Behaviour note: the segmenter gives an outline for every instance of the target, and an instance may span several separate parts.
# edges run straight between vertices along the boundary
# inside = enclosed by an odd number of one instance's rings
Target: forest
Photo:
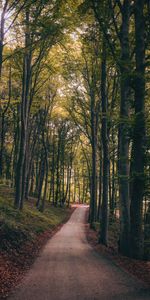
[[[24,207],[31,197],[35,199],[34,206],[42,215],[49,204],[57,209],[70,206],[72,203],[89,204],[89,221],[91,229],[98,228],[98,243],[108,246],[109,242],[109,227],[113,224],[118,224],[118,250],[122,255],[136,259],[150,260],[150,78],[150,0],[76,0],[0,0],[0,7],[0,183],[0,187],[6,187],[14,192],[13,204],[14,210],[24,212]],[[3,196],[5,200],[5,191]]]

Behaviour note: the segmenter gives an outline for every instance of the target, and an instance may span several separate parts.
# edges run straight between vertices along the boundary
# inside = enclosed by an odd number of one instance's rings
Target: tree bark
[[[29,11],[27,8],[26,15],[26,23],[25,42],[25,46],[27,50],[25,51],[24,56],[23,72],[22,89],[21,111],[21,139],[20,143],[19,156],[17,164],[16,173],[16,185],[15,200],[14,204],[16,208],[22,209],[23,207],[24,186],[23,177],[25,159],[26,152],[27,136],[28,125],[29,109],[29,93],[31,74],[31,47],[30,43],[29,22]]]
[[[11,97],[11,89],[12,91],[11,82],[12,78],[10,77],[12,77],[11,66],[10,64],[9,76],[8,87],[9,87],[8,96],[8,101],[6,105],[6,106],[3,111],[0,109],[1,124],[0,129],[1,127],[0,132],[0,178],[4,177],[3,176],[3,158],[4,152],[5,136],[5,117],[10,105]]]
[[[99,242],[107,246],[108,240],[108,199],[109,179],[109,158],[108,137],[108,126],[107,113],[108,107],[106,91],[106,46],[104,40],[103,42],[102,57],[101,70],[102,68],[101,75],[101,90],[102,110],[102,129],[101,131],[102,135],[102,139],[103,159],[103,192],[102,199],[101,214],[100,233]]]
[[[5,17],[8,5],[8,0],[6,0],[3,6],[1,14],[0,23],[0,81],[1,79],[2,72],[3,56],[4,40],[5,21]]]
[[[47,148],[45,148],[45,170],[46,168],[45,180],[44,193],[42,201],[41,210],[43,212],[45,208],[45,204],[47,192],[48,182],[48,168],[49,170],[48,165],[48,157]]]
[[[142,211],[144,188],[144,183],[145,147],[145,33],[144,6],[145,0],[135,0],[135,44],[136,62],[135,95],[135,119],[134,123],[133,144],[133,152],[132,173],[133,177],[132,182],[131,210],[131,238],[130,242],[131,248],[131,256],[135,258],[142,258],[143,254],[142,228]]]
[[[130,0],[124,0],[122,8],[122,17],[121,40],[121,65],[120,69],[121,73],[121,92],[120,115],[119,138],[119,189],[120,199],[121,221],[121,228],[119,245],[119,249],[123,255],[129,255],[129,247],[130,225],[130,207],[129,184],[129,131],[128,133],[129,104],[131,91],[130,90],[130,62],[129,39],[129,29],[130,7]]]
[[[61,138],[61,134],[59,134],[58,139],[57,154],[56,169],[56,186],[55,199],[55,203],[56,207],[58,205],[58,201],[60,189],[60,167],[59,169],[60,165],[60,148]]]
[[[91,92],[91,114],[91,137],[92,155],[92,163],[91,182],[91,192],[90,211],[90,227],[93,228],[94,228],[94,223],[96,220],[97,201],[97,170],[96,166],[97,160],[97,136],[96,121],[95,102],[95,96],[94,87]]]

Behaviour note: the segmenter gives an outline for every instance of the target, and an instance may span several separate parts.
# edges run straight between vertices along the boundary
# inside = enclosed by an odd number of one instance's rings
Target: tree
[[[56,40],[53,35],[47,37],[47,30],[43,29],[43,14],[40,21],[38,25],[37,21],[44,9],[45,14],[48,13],[46,4],[45,6],[40,2],[37,10],[34,5],[30,5],[25,8],[25,33],[25,42],[23,54],[23,63],[22,86],[21,109],[21,126],[20,145],[19,154],[16,171],[16,189],[15,206],[22,209],[23,205],[24,197],[24,183],[26,180],[26,161],[27,163],[26,154],[26,149],[27,145],[29,121],[30,111],[34,93],[37,83],[38,72],[37,74],[36,69],[37,67],[39,72],[41,63],[47,52]],[[33,80],[34,69],[36,76],[34,82]],[[54,30],[53,34],[56,33],[56,26],[54,26]],[[37,40],[37,36],[40,36],[39,40]],[[39,26],[41,20],[41,28]]]
[[[119,137],[119,184],[121,211],[121,219],[120,246],[120,250],[124,255],[129,255],[130,226],[130,207],[129,184],[129,131],[128,122],[131,93],[130,80],[130,70],[131,64],[130,57],[129,34],[129,30],[130,12],[131,4],[129,0],[124,0],[122,4],[119,0],[119,2],[115,2],[115,5],[113,7],[112,1],[103,1],[100,6],[96,1],[92,1],[92,9],[94,10],[95,18],[99,23],[100,29],[103,33],[108,46],[120,72],[120,90],[121,95],[120,104],[120,114]],[[112,34],[115,34],[115,38],[111,39],[108,29],[109,29],[111,33],[111,26],[113,30]],[[119,57],[116,55],[116,49],[118,53],[118,45],[119,47]],[[119,28],[116,20],[117,17],[119,20]],[[110,15],[107,8],[107,4],[110,10]],[[103,13],[99,13],[101,9]],[[117,37],[117,44],[115,41]]]
[[[133,148],[132,177],[133,175],[132,182],[131,209],[131,253],[132,257],[136,258],[140,258],[143,256],[142,233],[142,219],[143,199],[145,187],[145,177],[144,173],[145,165],[145,110],[145,50],[145,37],[146,35],[145,30],[144,1],[137,0],[135,3],[135,9],[134,7],[135,15],[135,49],[136,63],[134,84],[135,96],[135,103],[134,101],[135,109],[135,115],[133,133]]]
[[[108,111],[108,107],[106,91],[106,48],[105,41],[103,41],[102,51],[101,80],[101,91],[102,111],[102,127],[101,131],[102,136],[103,162],[103,195],[102,199],[101,218],[101,226],[100,235],[99,239],[101,243],[107,246],[108,240],[108,197],[109,177],[109,152],[108,143],[109,145],[108,138],[108,117],[107,115]]]
[[[90,203],[89,221],[92,228],[96,227],[94,222],[100,222],[100,229],[99,242],[109,246],[109,226],[115,222],[117,227],[119,217],[120,227],[118,246],[119,250],[122,254],[138,258],[143,258],[143,247],[147,258],[148,252],[146,247],[149,231],[149,138],[150,134],[148,113],[150,108],[149,95],[149,50],[150,40],[149,1],[139,0],[132,1],[126,0],[80,1],[33,1],[29,0],[21,1],[6,0],[1,2],[0,47],[0,170],[1,182],[12,186],[15,190],[15,206],[18,210],[23,208],[24,201],[29,201],[30,196],[36,197],[36,206],[42,213],[48,201],[53,205],[57,206],[70,205],[71,201],[86,202]]]

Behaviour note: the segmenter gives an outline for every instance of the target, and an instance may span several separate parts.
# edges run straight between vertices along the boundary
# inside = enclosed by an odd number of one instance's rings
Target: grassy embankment
[[[23,211],[19,211],[13,208],[13,199],[14,195],[12,190],[6,187],[0,186],[0,238],[1,236],[0,250],[10,252],[13,248],[18,249],[27,241],[35,239],[38,235],[49,229],[53,229],[59,224],[63,222],[66,217],[67,219],[68,213],[68,209],[64,208],[54,207],[47,205],[44,213],[39,212],[35,207],[33,201],[25,203]]]
[[[38,253],[41,248],[45,243],[52,235],[56,231],[60,224],[64,223],[68,218],[71,212],[71,210],[67,208],[54,207],[47,203],[44,213],[39,212],[35,206],[35,199],[31,199],[25,203],[23,211],[16,210],[13,206],[14,195],[13,190],[9,188],[4,186],[0,186],[0,279],[0,298],[8,293],[14,285],[19,282],[22,272],[28,268],[34,260]]]

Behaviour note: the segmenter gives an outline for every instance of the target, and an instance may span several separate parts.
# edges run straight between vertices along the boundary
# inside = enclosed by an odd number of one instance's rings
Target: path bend
[[[103,300],[107,299],[124,300],[129,300],[150,299],[150,293],[139,281],[135,279],[112,262],[97,254],[87,242],[84,229],[85,229],[85,218],[87,207],[85,206],[81,206],[76,209],[67,223],[50,239],[30,270],[26,275],[22,282],[8,300],[91,300]]]

